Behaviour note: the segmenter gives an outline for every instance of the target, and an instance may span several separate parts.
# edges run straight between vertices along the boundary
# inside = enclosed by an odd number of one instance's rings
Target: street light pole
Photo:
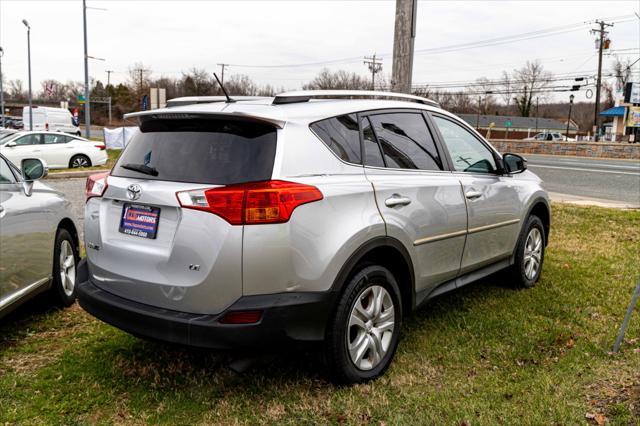
[[[91,120],[90,115],[90,95],[89,80],[88,61],[89,57],[88,54],[87,37],[86,0],[83,0],[83,19],[84,41],[84,63],[85,85],[84,89],[85,101],[85,128],[86,126],[85,134],[86,139],[90,139]]]
[[[1,46],[0,49],[0,112],[1,116],[0,127],[5,127],[5,110],[4,103],[3,88],[3,84],[2,79],[3,81],[2,68],[2,57],[4,53],[4,52]]]
[[[22,22],[27,28],[28,50],[28,90],[29,112],[29,130],[32,131],[33,129],[32,100],[32,91],[31,72],[31,68],[30,45],[30,26],[27,20],[23,18]]]
[[[572,107],[574,99],[574,95],[572,94],[571,93],[570,98],[569,114],[568,117],[566,131],[566,141],[570,140],[569,139],[569,124],[570,126]]]

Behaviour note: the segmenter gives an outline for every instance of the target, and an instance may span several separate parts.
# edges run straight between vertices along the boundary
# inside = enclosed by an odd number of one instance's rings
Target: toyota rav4
[[[200,347],[217,348],[270,346],[280,341],[323,341],[326,361],[335,382],[360,383],[383,374],[395,355],[403,318],[426,301],[503,269],[512,286],[531,287],[539,280],[550,230],[550,203],[539,178],[527,169],[525,160],[516,154],[499,154],[477,131],[427,98],[382,92],[309,91],[285,93],[271,98],[182,98],[170,101],[168,108],[129,114],[139,122],[140,132],[127,146],[111,172],[92,176],[87,179],[84,238],[88,257],[79,266],[78,295],[81,306],[96,317],[137,336]]]

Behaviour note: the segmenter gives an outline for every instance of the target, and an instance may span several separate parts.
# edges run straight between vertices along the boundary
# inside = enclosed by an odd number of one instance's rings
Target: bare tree
[[[325,68],[310,82],[302,86],[304,90],[310,90],[334,89],[355,90],[369,90],[371,86],[369,79],[363,77],[355,73],[342,70],[340,70],[333,72],[326,68]]]
[[[487,114],[491,110],[495,109],[497,103],[494,95],[492,95],[495,89],[494,85],[485,77],[481,77],[476,79],[474,83],[467,87],[467,91],[472,98],[479,99],[475,108],[479,108],[482,114]]]
[[[518,70],[514,70],[513,76],[516,88],[513,92],[521,94],[515,98],[516,106],[520,115],[527,118],[530,114],[534,98],[539,95],[542,90],[549,84],[549,80],[552,78],[552,74],[544,69],[541,63],[537,60],[533,62],[528,61],[524,67]]]
[[[514,81],[510,75],[507,71],[503,71],[501,78],[501,86],[500,88],[502,100],[503,100],[506,107],[509,108],[513,99],[513,89]]]
[[[181,82],[182,90],[184,96],[197,96],[212,95],[216,94],[217,89],[217,85],[214,81],[212,76],[204,69],[200,69],[193,67],[188,71],[183,73]]]
[[[230,95],[247,96],[256,96],[259,90],[258,86],[247,75],[239,74],[233,74],[230,78],[226,79],[224,84],[225,88]]]
[[[143,63],[137,61],[133,66],[129,67],[128,74],[128,86],[132,88],[140,95],[145,92],[149,85],[149,81],[151,74],[151,69],[146,67]]]
[[[18,79],[9,81],[9,94],[12,99],[20,101],[24,100],[28,97],[25,92],[22,80]]]

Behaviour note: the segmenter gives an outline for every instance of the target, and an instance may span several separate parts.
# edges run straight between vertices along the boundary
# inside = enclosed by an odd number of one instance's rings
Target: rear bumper
[[[105,322],[137,336],[191,346],[223,349],[269,345],[277,341],[321,341],[324,337],[325,327],[334,297],[332,292],[312,292],[284,293],[242,297],[222,313],[214,315],[204,315],[174,311],[143,304],[120,297],[99,288],[90,282],[86,260],[82,260],[78,267],[77,288],[77,296],[80,304],[86,311]],[[261,320],[254,324],[237,325],[220,323],[219,320],[229,311],[249,311],[258,310],[263,312]]]

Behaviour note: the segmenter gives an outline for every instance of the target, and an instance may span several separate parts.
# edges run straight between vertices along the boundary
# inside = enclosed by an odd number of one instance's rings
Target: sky
[[[132,65],[140,62],[156,76],[179,77],[183,71],[195,67],[219,72],[219,63],[229,63],[226,74],[246,74],[258,83],[295,90],[311,79],[325,66],[333,70],[343,69],[370,76],[362,57],[376,53],[383,58],[383,73],[390,77],[394,24],[395,1],[185,1],[87,0],[88,54],[105,60],[89,60],[90,77],[106,81],[110,69],[112,83],[124,82]],[[605,56],[603,69],[609,72],[615,56],[636,60],[640,55],[640,0],[622,1],[418,1],[413,82],[428,84],[472,81],[480,77],[499,78],[503,70],[511,71],[524,65],[527,60],[540,60],[545,69],[555,74],[576,73],[592,76],[597,68],[595,37],[584,23],[600,19],[616,22],[610,30],[611,53]],[[26,18],[31,26],[32,75],[34,90],[40,90],[40,80],[50,79],[84,81],[82,7],[81,0],[0,0],[0,45],[4,50],[1,67],[6,80],[27,80],[27,45],[26,28],[21,21]],[[461,50],[437,51],[433,49],[550,29],[555,28],[554,34],[514,42]],[[636,81],[640,81],[640,61],[634,67]],[[579,92],[577,100],[583,100],[586,92]],[[569,97],[564,92],[556,97]]]

